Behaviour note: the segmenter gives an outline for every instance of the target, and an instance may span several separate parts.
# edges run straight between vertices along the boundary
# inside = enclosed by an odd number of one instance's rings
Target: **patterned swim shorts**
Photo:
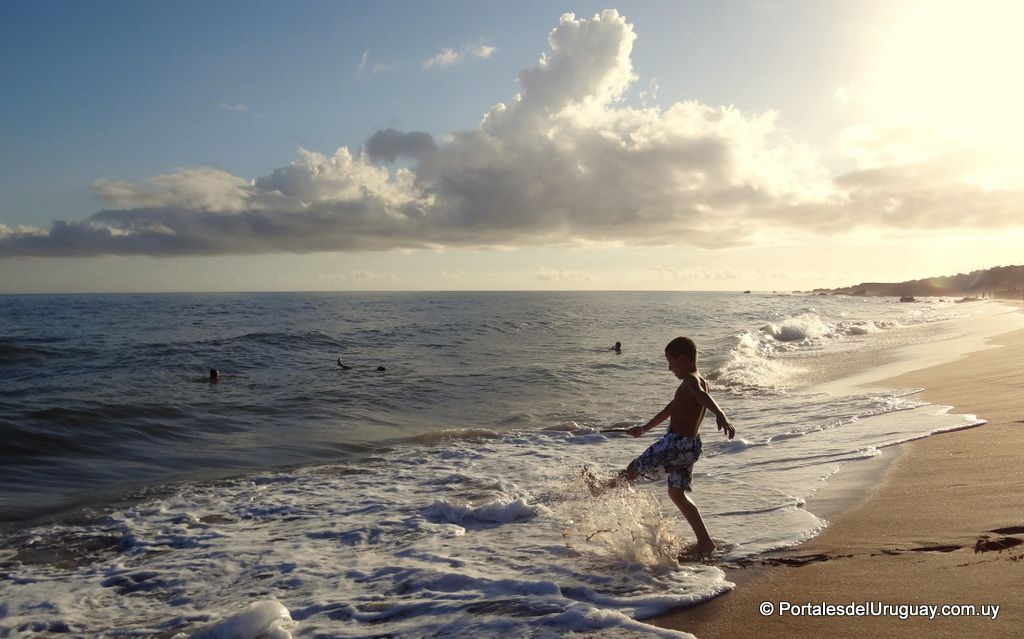
[[[668,484],[683,490],[691,490],[692,474],[693,465],[701,455],[702,446],[700,437],[691,438],[678,435],[670,431],[653,444],[630,464],[639,476],[649,480],[655,480],[667,474]]]

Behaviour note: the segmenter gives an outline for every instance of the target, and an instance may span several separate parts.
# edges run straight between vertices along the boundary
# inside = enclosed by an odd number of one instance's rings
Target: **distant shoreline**
[[[896,283],[866,282],[851,286],[830,289],[826,288],[813,289],[810,293],[815,294],[881,297],[958,297],[966,300],[975,298],[1018,299],[1024,300],[1024,266],[1004,266],[950,276],[934,277]]]

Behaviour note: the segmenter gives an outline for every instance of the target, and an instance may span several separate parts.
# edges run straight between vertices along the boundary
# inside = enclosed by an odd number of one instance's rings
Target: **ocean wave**
[[[769,324],[763,327],[761,331],[779,341],[788,342],[806,340],[824,336],[830,331],[830,326],[814,313],[806,313],[793,317],[787,318],[779,323]]]
[[[112,404],[93,402],[84,407],[51,407],[28,412],[27,417],[48,422],[59,427],[70,426],[107,425],[111,420],[124,421],[139,419],[173,419],[181,417],[185,414],[182,408],[167,404]]]
[[[728,440],[719,443],[715,446],[718,453],[737,453],[756,445],[748,440],[740,438],[738,439]]]
[[[736,343],[723,364],[707,375],[708,379],[738,394],[745,395],[756,395],[775,394],[784,389],[786,381],[798,370],[793,366],[775,359],[776,351],[760,336],[752,332],[746,332],[738,336]]]
[[[837,345],[894,329],[903,325],[899,321],[878,319],[829,319],[812,310],[779,319],[756,330],[747,330],[737,335],[724,363],[707,375],[709,379],[740,395],[768,395],[786,391],[794,377],[805,370],[799,365],[801,353],[819,352]]]
[[[330,350],[335,350],[344,345],[338,340],[318,331],[301,331],[296,333],[284,332],[255,332],[229,338],[214,340],[207,343],[220,346],[235,344],[244,344],[251,343],[262,346],[268,346],[280,348],[307,347],[318,347]]]
[[[573,420],[561,423],[544,427],[541,429],[542,431],[559,432],[565,432],[574,433],[585,429],[586,427],[582,426]]]
[[[769,443],[785,441],[785,440],[797,438],[806,436],[808,434],[805,432],[786,432],[773,435],[768,438]]]
[[[491,439],[497,439],[503,437],[505,433],[490,429],[484,428],[450,428],[421,434],[410,438],[410,442],[418,444],[430,445],[441,444],[454,441],[475,441]]]
[[[21,345],[7,341],[0,341],[0,365],[10,365],[20,363],[27,361],[60,356],[61,353],[48,349],[34,346]]]
[[[836,340],[845,337],[868,335],[898,327],[900,323],[894,320],[846,320],[830,321],[813,312],[808,312],[785,318],[776,323],[769,324],[761,328],[761,332],[778,342],[791,343],[796,342],[806,346],[825,340]]]
[[[444,500],[437,500],[424,510],[423,514],[430,520],[441,523],[463,524],[468,522],[491,523],[510,523],[523,520],[532,519],[544,510],[544,506],[528,504],[525,499],[521,498],[511,501],[499,500],[480,506],[475,507],[470,504],[451,503]]]
[[[53,457],[65,454],[72,455],[86,453],[108,454],[112,446],[137,446],[140,441],[175,440],[192,438],[189,433],[179,428],[169,426],[162,420],[172,420],[182,416],[182,411],[175,407],[161,404],[131,405],[100,404],[89,407],[51,407],[25,412],[23,418],[16,421],[3,420],[5,454],[13,458]]]
[[[783,502],[763,505],[764,506],[746,508],[730,511],[725,511],[715,512],[716,516],[723,517],[737,517],[747,516],[755,514],[764,514],[786,509],[799,508],[805,506],[805,500],[795,498],[791,498]]]
[[[291,627],[294,623],[288,609],[275,599],[271,599],[251,603],[247,608],[210,628],[193,635],[193,639],[291,639],[292,635],[285,629]]]
[[[49,456],[64,453],[79,453],[91,448],[87,442],[62,434],[53,432],[48,429],[38,429],[30,426],[4,421],[0,423],[4,433],[4,455],[8,460],[20,458],[28,458],[40,456]]]

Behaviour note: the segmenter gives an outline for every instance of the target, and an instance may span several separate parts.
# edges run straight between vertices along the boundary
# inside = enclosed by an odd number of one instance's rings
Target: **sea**
[[[689,637],[642,623],[645,618],[715,597],[733,587],[730,566],[806,541],[828,523],[805,505],[844,465],[878,455],[882,448],[939,432],[979,425],[979,418],[921,401],[917,389],[843,383],[898,360],[905,349],[1019,327],[1021,315],[1000,305],[931,298],[912,303],[876,298],[769,293],[642,292],[418,292],[63,295],[0,295],[0,636],[213,638],[358,637]],[[620,431],[653,417],[670,401],[678,383],[663,357],[666,343],[680,334],[692,337],[700,349],[699,366],[738,432],[730,441],[707,418],[692,494],[720,551],[705,563],[678,558],[694,537],[660,482],[639,483],[593,497],[582,479],[583,469],[611,478],[664,432],[664,426],[639,439]]]

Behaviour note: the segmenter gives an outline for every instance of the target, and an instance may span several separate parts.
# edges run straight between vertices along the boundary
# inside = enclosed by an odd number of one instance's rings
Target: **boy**
[[[717,426],[730,440],[735,436],[735,430],[722,410],[708,392],[708,385],[697,369],[697,350],[693,341],[686,337],[676,337],[665,347],[665,354],[669,368],[681,382],[672,401],[645,425],[632,427],[625,432],[637,438],[670,417],[668,432],[618,474],[616,478],[598,486],[589,471],[584,471],[592,492],[597,495],[605,488],[613,488],[621,480],[632,482],[638,478],[655,479],[662,474],[668,475],[668,494],[680,510],[695,533],[698,542],[683,554],[706,555],[716,550],[716,545],[709,535],[698,509],[685,492],[691,490],[692,468],[701,453],[702,447],[698,431],[705,413],[709,410],[716,415]]]

